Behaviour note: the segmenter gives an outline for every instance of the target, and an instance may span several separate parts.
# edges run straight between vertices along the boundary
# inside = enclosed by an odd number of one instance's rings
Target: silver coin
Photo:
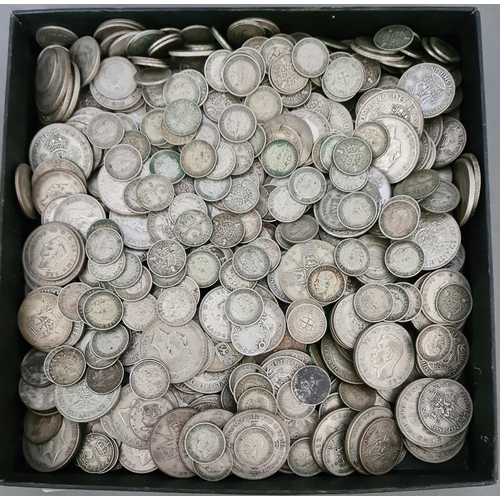
[[[25,434],[29,441],[35,444],[43,444],[53,439],[57,434],[62,424],[62,416],[58,413],[54,415],[46,416],[40,416],[28,410],[24,419],[23,426]]]
[[[255,132],[257,124],[257,119],[253,111],[247,106],[240,104],[235,104],[227,107],[221,112],[218,120],[218,124],[221,135],[228,141],[232,143],[239,143],[249,140]]]
[[[155,400],[161,398],[168,390],[170,383],[170,379],[168,371],[164,364],[158,360],[154,359],[142,359],[134,365],[130,373],[130,387],[134,393],[142,399],[151,400]]]
[[[257,204],[259,200],[259,190],[257,184],[245,177],[238,177],[233,179],[232,187],[228,195],[223,199],[223,203],[226,208],[232,212],[238,214],[243,214],[253,209]]]
[[[202,329],[193,320],[182,326],[170,326],[162,321],[157,321],[146,328],[142,335],[140,347],[141,358],[150,358],[159,359],[167,366],[172,383],[179,383],[188,380],[197,374],[205,363],[207,348],[205,335]]]
[[[75,458],[78,465],[83,470],[88,473],[95,474],[101,474],[111,469],[116,462],[118,458],[116,454],[112,439],[104,434],[92,432],[83,437],[80,448]]]
[[[124,125],[121,119],[113,113],[103,112],[93,117],[90,121],[87,127],[87,136],[90,142],[95,146],[102,149],[108,149],[118,144],[123,138],[125,130]]]
[[[375,405],[377,394],[375,390],[365,385],[357,385],[349,384],[345,382],[341,382],[339,388],[339,395],[343,402],[349,407],[357,411],[363,411],[372,407]]]
[[[374,122],[362,122],[354,131],[354,136],[362,139],[368,143],[371,149],[373,158],[377,158],[386,152],[389,145],[389,132],[385,126],[380,123]]]
[[[143,300],[150,292],[152,285],[152,276],[150,271],[146,267],[142,266],[141,276],[135,284],[125,288],[115,288],[115,293],[124,301],[124,317],[128,316],[126,302],[135,302]]]
[[[205,464],[209,464],[214,462],[221,458],[225,449],[225,437],[221,430],[214,424],[207,422],[203,422],[195,425],[187,432],[184,439],[186,451],[190,458],[195,462]]]
[[[33,387],[28,384],[21,378],[19,382],[18,389],[19,396],[22,402],[31,410],[35,412],[45,412],[52,409],[56,406],[55,395],[56,385],[52,383],[44,387]]]
[[[460,247],[461,235],[458,225],[453,217],[448,214],[432,214],[422,213],[416,232],[409,238],[421,247],[424,252],[425,257],[423,270],[431,270],[444,266],[452,260]]]
[[[245,98],[245,104],[249,109],[253,111],[258,122],[261,124],[266,122],[275,116],[281,114],[283,106],[282,100],[280,95],[274,88],[267,86],[261,86],[254,92]]]
[[[443,213],[450,212],[456,208],[460,203],[461,198],[459,190],[453,184],[441,178],[437,189],[434,193],[423,200],[420,201],[420,205],[428,212],[435,213]]]
[[[267,253],[261,248],[254,245],[249,245],[238,248],[235,252],[233,258],[233,266],[237,275],[246,280],[256,281],[265,277],[271,269],[271,263]]]
[[[304,213],[307,207],[307,205],[296,201],[291,195],[288,186],[279,186],[270,193],[268,202],[269,214],[277,220],[281,222],[293,222],[299,219]]]
[[[430,382],[422,391],[418,400],[418,413],[425,427],[436,434],[443,436],[453,436],[463,431],[468,425],[472,417],[472,401],[470,396],[466,389],[459,383],[453,380],[445,379]],[[443,405],[451,405],[451,412],[446,419],[441,418]]]
[[[310,344],[319,341],[325,333],[327,328],[327,320],[322,308],[318,306],[310,304],[304,304],[296,306],[287,317],[287,323],[289,332],[292,337],[299,342],[306,344]]]
[[[189,322],[194,316],[196,312],[196,300],[192,293],[185,288],[177,286],[175,287],[164,289],[159,295],[157,303],[157,309],[159,317],[167,324],[173,326],[180,326]]]
[[[45,387],[50,385],[51,381],[46,376],[43,368],[46,354],[35,349],[31,349],[24,357],[21,363],[21,376],[26,383],[34,387]]]
[[[179,99],[186,99],[195,103],[199,103],[201,90],[196,80],[191,75],[181,72],[171,76],[165,83],[163,91],[163,96],[167,105],[172,102]]]
[[[387,237],[393,240],[403,240],[414,234],[417,229],[420,219],[421,212],[419,208],[412,202],[408,198],[399,198],[393,201],[390,201],[383,207],[379,217],[379,227],[381,232]]]
[[[348,175],[358,175],[367,170],[371,163],[372,159],[372,152],[370,146],[362,139],[355,137],[343,139],[335,145],[333,153],[333,160],[336,167],[344,173]]]
[[[262,367],[267,375],[273,386],[276,393],[286,383],[291,381],[293,376],[299,368],[301,368],[306,365],[302,360],[293,358],[293,357],[279,353],[276,357],[268,359],[263,363]]]
[[[114,179],[122,182],[130,180],[136,177],[141,172],[142,166],[142,157],[140,152],[133,146],[126,144],[119,144],[112,147],[106,154],[104,160],[104,166],[108,174]]]
[[[424,263],[424,253],[420,246],[411,241],[396,241],[387,248],[385,255],[385,263],[390,272],[396,276],[403,278],[415,276],[422,270]]]
[[[249,410],[263,410],[268,411],[271,413],[276,413],[277,409],[277,403],[273,393],[266,389],[259,387],[251,388],[242,393],[238,399],[237,406],[238,412]]]
[[[380,29],[375,35],[373,40],[376,47],[382,50],[391,51],[395,51],[403,49],[410,45],[414,37],[413,31],[408,27],[401,25],[392,25]]]
[[[142,299],[131,302],[129,301],[124,301],[123,306],[123,316],[122,320],[125,325],[135,331],[143,331],[150,324],[158,319],[157,306],[157,300],[151,295],[147,294]]]
[[[354,361],[357,373],[366,384],[376,389],[388,389],[399,386],[408,376],[413,366],[414,360],[414,348],[408,333],[402,326],[392,323],[378,323],[365,330],[358,338],[354,351]]]
[[[291,382],[291,389],[294,396],[300,401],[306,404],[313,405],[320,404],[328,397],[330,390],[330,379],[327,373],[322,368],[312,365],[311,365],[300,368],[293,376]]]
[[[314,458],[319,466],[325,470],[325,466],[322,457],[323,448],[327,440],[334,432],[347,429],[356,412],[348,408],[341,408],[341,409],[333,411],[321,419],[316,428],[312,437],[312,449]]]
[[[276,399],[279,412],[285,418],[291,420],[299,420],[308,417],[315,409],[315,404],[307,404],[297,399],[292,390],[291,382],[286,382],[281,386],[277,392]]]
[[[60,311],[63,316],[71,321],[76,322],[80,321],[77,311],[77,305],[78,299],[82,293],[89,289],[89,286],[83,283],[70,283],[63,288],[59,294],[57,299],[57,303]]]
[[[232,457],[228,450],[226,449],[220,459],[210,464],[206,465],[194,462],[193,463],[193,467],[198,476],[207,481],[213,482],[222,480],[231,474],[233,463]]]
[[[239,53],[234,53],[226,58],[224,61],[221,74],[223,83],[227,91],[235,96],[244,97],[254,92],[258,87],[260,83],[262,75],[258,62],[247,54]]]
[[[179,274],[185,265],[186,261],[186,254],[184,249],[180,243],[174,240],[160,240],[152,245],[149,250],[147,259],[150,270],[155,274],[162,277],[172,277]]]
[[[310,37],[302,38],[293,48],[292,53],[292,61],[295,68],[299,74],[309,78],[318,77],[324,73],[329,63],[329,53],[327,47],[318,39]]]
[[[104,265],[113,263],[119,258],[123,250],[123,241],[121,235],[115,230],[108,228],[101,228],[92,232],[87,239],[86,244],[86,251],[88,258],[98,264]]]
[[[89,422],[107,414],[117,401],[120,395],[120,386],[108,394],[99,394],[92,392],[84,379],[74,385],[69,387],[56,387],[55,395],[57,408],[62,415],[68,419],[75,422]]]
[[[144,474],[152,472],[157,469],[157,468],[153,461],[149,450],[139,450],[131,447],[125,443],[121,443],[120,448],[120,455],[119,460],[121,465],[126,469],[137,474]]]
[[[344,447],[346,432],[344,429],[333,433],[327,440],[324,445],[322,453],[322,460],[327,471],[336,476],[346,476],[352,474],[355,470],[349,462]]]
[[[438,313],[445,321],[449,322],[458,323],[465,320],[472,310],[472,297],[469,289],[464,286],[457,283],[450,283],[440,288],[436,298],[436,308]]]
[[[188,210],[177,217],[177,218],[174,224],[174,234],[177,240],[182,244],[186,246],[193,247],[201,246],[209,240],[212,234],[212,223],[210,218],[203,212],[196,210]]]
[[[182,168],[187,174],[194,178],[199,178],[204,177],[211,173],[215,168],[217,159],[216,158],[216,151],[214,147],[207,142],[202,140],[191,140],[182,150],[180,160]]]
[[[23,441],[22,445],[24,458],[32,468],[40,472],[52,472],[61,468],[71,461],[77,452],[81,436],[80,428],[78,424],[67,419],[63,418],[60,428],[56,435],[46,443],[40,444],[33,443],[27,439],[26,435],[23,436]],[[58,450],[57,453],[47,450]]]
[[[342,57],[331,62],[323,75],[322,82],[322,86],[326,96],[335,101],[341,102],[346,101],[355,95],[362,88],[365,78],[365,72],[362,64],[358,61],[352,58]]]
[[[366,246],[358,240],[354,239],[344,239],[335,249],[335,261],[339,269],[345,274],[351,276],[355,276],[363,274],[368,270],[370,263],[370,255]]]
[[[440,140],[436,145],[436,154],[435,167],[442,167],[451,163],[460,156],[465,146],[467,136],[465,128],[460,121],[450,116],[445,116],[443,119],[443,134]]]
[[[370,474],[379,475],[389,472],[398,462],[403,446],[403,438],[394,420],[387,418],[381,418],[370,424],[365,431],[360,441],[360,459],[364,467]],[[376,447],[376,443],[381,432],[384,434],[386,444],[382,456],[374,451]]]
[[[425,171],[414,172],[404,179],[401,185],[402,193],[405,195],[410,196],[418,201],[428,197],[436,191],[439,185],[439,174],[433,170],[423,170]]]
[[[135,434],[139,437],[146,441],[149,441],[155,424],[162,416],[176,407],[178,406],[175,398],[169,391],[163,397],[153,400],[148,400],[139,398],[134,401],[130,413],[130,424]]]
[[[95,355],[103,359],[112,359],[122,354],[127,348],[129,341],[129,334],[127,329],[124,326],[120,325],[106,332],[100,331],[96,331],[90,342],[90,347],[94,355]]]
[[[322,470],[313,458],[311,446],[311,438],[307,437],[295,441],[292,443],[287,461],[291,471],[301,477],[311,477],[319,474]]]
[[[142,178],[137,185],[136,192],[138,202],[146,209],[152,211],[161,211],[168,207],[173,200],[174,194],[173,186],[168,179],[161,175],[156,174],[152,174]]]
[[[301,203],[306,204],[316,203],[322,198],[326,191],[326,183],[323,175],[322,175],[315,169],[311,167],[303,167],[293,172],[289,179],[288,187],[292,198]]]
[[[415,65],[404,73],[400,79],[398,85],[414,97],[421,106],[423,114],[426,119],[434,117],[440,114],[450,106],[455,94],[455,84],[451,75],[445,68],[437,64],[431,63],[422,63]]]
[[[106,369],[100,369],[88,368],[85,377],[86,382],[90,390],[99,394],[107,394],[113,392],[120,386],[124,376],[124,372],[123,365],[118,361]]]
[[[84,356],[79,350],[69,346],[62,346],[52,350],[46,357],[44,365],[44,370],[47,376],[51,381],[60,386],[69,386],[75,384],[81,379],[85,372],[86,365]]]
[[[233,473],[239,477],[250,479],[262,479],[270,476],[279,470],[286,461],[290,444],[289,433],[280,418],[262,410],[247,410],[236,415],[224,426],[224,432],[228,449],[234,458]]]
[[[337,206],[338,217],[340,222],[349,229],[356,230],[361,230],[370,227],[377,220],[377,206],[375,200],[368,194],[361,192],[354,192],[346,195],[342,198]]]

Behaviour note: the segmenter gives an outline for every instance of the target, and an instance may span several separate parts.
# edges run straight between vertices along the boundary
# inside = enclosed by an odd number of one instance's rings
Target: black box
[[[106,490],[119,490],[189,494],[322,494],[376,492],[487,485],[497,482],[497,413],[495,383],[495,358],[491,232],[488,191],[483,187],[477,212],[463,230],[463,243],[467,254],[466,273],[472,287],[474,307],[464,332],[469,340],[471,353],[465,374],[465,384],[473,397],[474,411],[466,445],[457,457],[443,464],[425,464],[408,455],[399,467],[387,475],[378,477],[353,475],[341,478],[324,474],[308,479],[279,473],[265,480],[251,482],[232,476],[219,483],[209,483],[197,478],[183,480],[170,478],[158,471],[147,475],[137,475],[124,470],[98,476],[82,473],[74,464],[51,474],[37,473],[29,467],[23,457],[21,444],[23,419],[26,411],[17,394],[20,362],[29,347],[17,330],[17,312],[24,296],[24,282],[21,261],[22,245],[35,225],[24,217],[17,203],[14,187],[14,172],[18,163],[27,162],[29,143],[40,126],[37,118],[34,82],[36,59],[41,49],[35,41],[35,32],[42,26],[52,24],[65,26],[80,35],[91,35],[102,21],[118,17],[127,17],[141,22],[148,28],[171,26],[181,28],[194,24],[214,26],[223,34],[231,23],[241,18],[254,16],[270,18],[286,33],[298,31],[340,39],[373,34],[382,27],[393,24],[406,24],[422,36],[439,36],[450,42],[461,53],[464,97],[460,115],[468,136],[465,151],[476,155],[482,168],[483,186],[488,184],[488,173],[480,18],[478,9],[471,7],[375,7],[303,7],[249,7],[82,9],[14,12],[11,17],[6,93],[4,136],[0,191],[2,205],[0,215],[0,314],[2,329],[0,336],[0,481],[3,485]]]

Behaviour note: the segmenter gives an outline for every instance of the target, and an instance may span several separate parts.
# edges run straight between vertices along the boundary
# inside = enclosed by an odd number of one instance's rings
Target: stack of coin
[[[460,228],[472,217],[479,200],[481,175],[476,156],[464,152],[467,132],[459,120],[460,86],[459,54],[439,37],[421,38],[407,26],[388,26],[374,35],[339,41],[302,33],[282,34],[274,21],[247,17],[228,26],[226,39],[217,28],[198,25],[179,28],[148,29],[132,19],[111,19],[98,26],[93,35],[79,38],[64,27],[46,26],[36,36],[42,47],[35,77],[42,126],[31,142],[28,162],[16,170],[16,190],[23,214],[42,223],[27,238],[22,257],[27,292],[18,314],[19,331],[32,348],[22,362],[19,395],[28,409],[22,446],[27,462],[38,471],[55,471],[72,461],[87,473],[105,473],[122,467],[139,474],[158,469],[172,477],[220,480],[232,473],[244,479],[261,479],[280,471],[306,477],[325,471],[334,475],[387,473],[409,453],[426,462],[448,461],[463,448],[473,402],[461,382],[470,347],[462,331],[472,308],[472,290],[462,271],[465,260]]]

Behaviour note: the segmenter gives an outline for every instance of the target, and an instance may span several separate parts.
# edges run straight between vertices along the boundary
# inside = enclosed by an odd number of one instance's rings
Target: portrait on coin
[[[56,235],[48,241],[44,243],[39,253],[41,259],[38,265],[39,268],[46,271],[53,271],[56,266],[64,260],[71,252],[71,245],[65,237],[61,235]]]
[[[372,364],[377,370],[376,379],[385,379],[393,376],[395,367],[404,354],[404,345],[396,336],[386,333],[381,337],[372,353]]]

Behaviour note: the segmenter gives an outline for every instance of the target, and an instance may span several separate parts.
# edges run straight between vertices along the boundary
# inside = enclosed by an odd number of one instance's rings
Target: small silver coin
[[[255,132],[257,125],[257,119],[253,111],[247,106],[240,104],[235,104],[227,107],[221,112],[218,120],[218,124],[221,135],[228,141],[232,143],[239,143],[249,140]]]
[[[188,210],[177,217],[174,226],[174,234],[178,241],[185,246],[194,247],[201,246],[209,240],[212,234],[212,223],[210,218],[203,212],[196,210]]]
[[[414,234],[418,226],[420,219],[420,209],[412,202],[404,198],[399,198],[388,203],[383,207],[379,217],[379,226],[382,233],[387,237],[394,240],[400,240],[405,239]]]
[[[327,47],[318,39],[310,37],[306,37],[297,42],[292,51],[292,62],[298,73],[309,78],[317,77],[323,74],[329,63],[329,53]]]
[[[52,350],[47,356],[44,365],[44,370],[48,378],[56,384],[60,386],[69,386],[75,384],[81,379],[85,372],[86,365],[84,356],[79,350],[69,346],[62,346]]]
[[[182,169],[189,175],[194,178],[199,178],[204,177],[211,173],[215,168],[217,160],[217,154],[215,148],[205,140],[191,140],[182,150],[180,158]]]
[[[108,394],[116,390],[120,386],[124,376],[123,364],[118,361],[108,368],[100,369],[88,368],[85,376],[85,380],[90,390],[99,394]]]
[[[113,113],[103,112],[93,117],[90,121],[87,127],[87,136],[90,142],[95,146],[102,149],[108,149],[118,144],[123,138],[125,130],[124,125],[121,119]]]
[[[397,284],[389,283],[385,285],[390,292],[393,298],[393,307],[390,315],[386,319],[386,321],[399,321],[405,317],[409,309],[409,297],[405,290]]]
[[[368,194],[361,192],[354,192],[346,195],[341,199],[337,207],[339,221],[346,227],[353,230],[361,230],[370,227],[377,220],[377,206],[375,200]]]
[[[174,191],[172,183],[164,176],[156,174],[152,174],[142,178],[136,188],[137,201],[146,209],[152,211],[161,211],[168,207],[174,198]]]
[[[246,280],[256,281],[265,277],[271,269],[271,263],[267,253],[262,248],[252,245],[242,246],[235,251],[233,258],[233,267],[237,275]]]
[[[123,240],[120,234],[114,230],[109,228],[101,228],[92,232],[87,239],[86,244],[86,249],[87,257],[98,264],[104,265],[113,263],[119,258],[123,250]]]
[[[376,33],[373,40],[375,45],[378,49],[389,51],[397,51],[405,48],[409,46],[413,40],[414,34],[410,28],[402,25],[392,25],[383,28]]]
[[[344,403],[349,407],[357,411],[363,411],[374,406],[376,401],[377,394],[375,390],[365,385],[359,385],[349,384],[345,382],[341,382],[339,388],[339,395]]]
[[[441,287],[436,297],[436,308],[438,313],[446,322],[459,323],[467,318],[472,309],[472,297],[468,288],[458,283],[450,283]]]
[[[389,271],[396,276],[403,278],[408,278],[416,275],[422,270],[424,263],[424,253],[420,246],[411,241],[396,241],[387,248],[385,255],[385,263]]]
[[[93,354],[103,359],[112,359],[122,354],[127,348],[129,341],[129,332],[124,326],[120,325],[106,332],[100,331],[96,331],[92,337],[89,345]]]
[[[376,122],[365,122],[355,128],[353,135],[362,139],[369,144],[371,149],[373,158],[377,158],[386,152],[389,145],[389,132],[383,124]]]
[[[263,301],[259,294],[251,289],[241,288],[230,293],[226,299],[224,310],[227,317],[230,322],[237,326],[249,326],[258,322],[263,313]]]
[[[275,139],[267,143],[261,154],[261,159],[262,165],[267,174],[277,178],[288,177],[297,168],[299,160],[299,154],[295,146],[289,141],[282,139]]]
[[[346,476],[351,474],[356,471],[351,465],[347,457],[344,444],[345,442],[346,430],[340,430],[335,432],[328,438],[324,444],[322,455],[322,460],[327,471],[336,476]]]
[[[161,398],[168,390],[170,383],[170,378],[168,370],[161,361],[154,359],[142,359],[134,365],[130,373],[130,387],[135,394],[141,398],[147,400],[155,400]]]
[[[215,254],[208,250],[196,250],[188,255],[186,262],[186,274],[195,281],[200,288],[204,288],[212,286],[218,280],[221,266],[219,258]]]
[[[224,435],[219,427],[209,422],[203,422],[191,427],[186,434],[184,442],[187,454],[194,462],[207,465],[220,459],[224,453],[225,449],[225,439]]]
[[[335,249],[335,261],[339,269],[345,274],[352,276],[357,276],[363,274],[368,270],[370,263],[370,255],[366,246],[358,240],[349,238],[342,241]]]
[[[172,277],[179,274],[186,264],[186,254],[184,249],[180,243],[174,240],[161,240],[153,244],[149,250],[147,260],[150,270],[155,274],[162,277]]]
[[[277,409],[277,403],[273,393],[266,389],[259,387],[251,388],[242,393],[237,402],[237,409],[239,412],[253,409],[259,409],[271,412],[272,413],[276,413]]]
[[[355,137],[343,139],[339,142],[336,145],[333,152],[333,160],[337,168],[347,175],[358,175],[367,170],[371,163],[372,159],[372,152],[370,146],[362,139]]]
[[[158,297],[157,306],[158,315],[166,324],[174,326],[180,326],[189,322],[194,316],[196,312],[196,300],[192,293],[185,288],[177,286],[177,287],[168,288],[163,290]]]
[[[55,437],[59,430],[62,424],[62,418],[60,414],[58,414],[47,416],[40,416],[28,410],[24,419],[23,428],[26,436],[33,444],[42,444],[46,443]]]
[[[289,307],[294,309],[287,313],[287,324],[290,335],[299,342],[306,344],[311,344],[320,340],[326,332],[327,326],[327,320],[322,308],[315,304],[306,303],[294,306],[295,302]]]
[[[285,383],[278,389],[276,397],[279,413],[285,418],[291,420],[297,420],[307,418],[315,409],[315,404],[307,404],[297,399],[292,390],[290,381]]]

